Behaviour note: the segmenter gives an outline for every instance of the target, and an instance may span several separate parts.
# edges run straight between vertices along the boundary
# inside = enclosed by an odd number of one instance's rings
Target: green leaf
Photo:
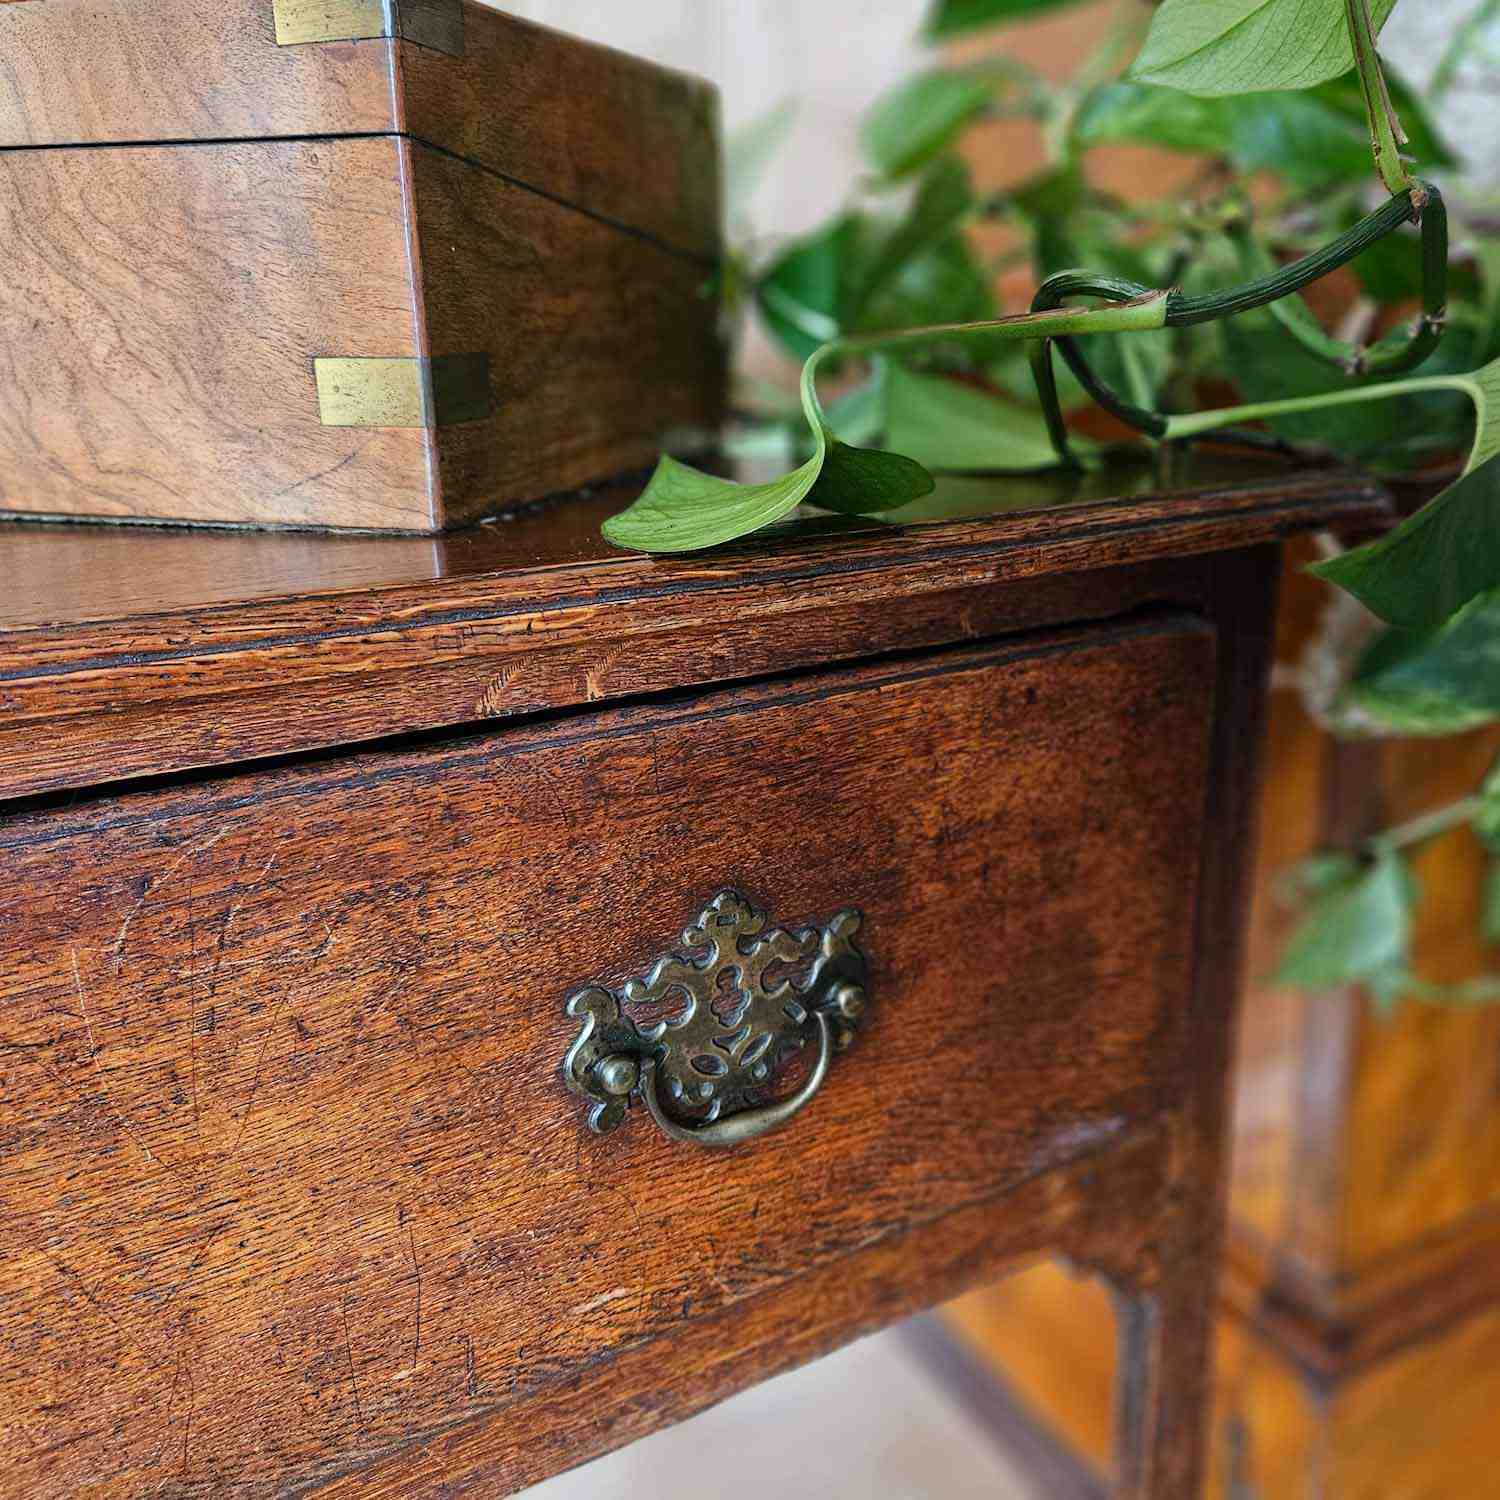
[[[1278,983],[1316,990],[1392,976],[1409,968],[1415,889],[1404,861],[1396,853],[1385,853],[1355,874],[1326,889],[1314,902],[1312,910],[1291,942],[1278,973]]]
[[[1423,288],[1423,271],[1420,257],[1411,238],[1405,232],[1390,235],[1364,250],[1350,266],[1364,290],[1378,304],[1389,307],[1420,300]]]
[[[1474,402],[1477,418],[1475,438],[1465,475],[1385,537],[1314,567],[1312,571],[1352,593],[1377,615],[1393,624],[1415,630],[1440,624],[1477,596],[1500,586],[1500,413],[1500,360],[1470,374],[1397,382],[1388,387],[1462,389]]]
[[[804,500],[831,510],[859,514],[895,510],[932,492],[933,479],[921,465],[903,455],[856,448],[837,440],[816,392],[817,370],[823,361],[848,356],[894,354],[944,341],[1002,338],[1023,340],[1093,331],[1133,332],[1164,327],[1168,294],[1162,293],[1096,309],[1065,308],[958,327],[914,328],[888,334],[829,343],[813,353],[804,366],[801,387],[803,411],[813,432],[814,454],[805,465],[776,481],[743,486],[664,457],[642,495],[628,508],[603,524],[605,538],[620,546],[650,552],[682,552],[709,547],[737,538],[788,517]]]
[[[1352,122],[1313,93],[1250,93],[1223,101],[1230,140],[1226,154],[1241,172],[1273,171],[1303,189],[1360,178],[1370,164],[1370,142],[1367,127]],[[1418,257],[1412,252],[1409,257],[1414,265]]]
[[[1230,138],[1227,114],[1223,101],[1197,98],[1169,88],[1125,80],[1104,84],[1088,94],[1074,118],[1074,139],[1085,148],[1113,142],[1153,145],[1180,151],[1221,154],[1228,151]]]
[[[898,366],[889,373],[886,440],[891,448],[914,459],[932,471],[1032,471],[1055,466],[1057,459],[1044,421],[1038,412],[996,398],[971,385],[948,377],[913,373]]]
[[[725,187],[727,214],[731,224],[743,217],[770,164],[785,145],[796,122],[797,106],[794,100],[785,100],[727,137],[725,149]]]
[[[627,510],[603,523],[602,531],[607,540],[623,548],[658,553],[671,553],[698,550],[733,540],[784,519],[802,503],[818,479],[824,456],[821,448],[817,455],[792,473],[766,484],[744,485],[700,471],[664,455],[645,491]]]
[[[1278,881],[1278,894],[1285,903],[1326,893],[1353,880],[1360,873],[1360,863],[1357,857],[1345,851],[1320,851],[1303,860]]]
[[[664,455],[643,494],[626,510],[604,522],[602,534],[616,546],[655,553],[695,551],[728,542],[785,519],[803,502],[854,515],[892,509],[932,492],[933,480],[921,466],[899,455],[853,447],[838,440],[815,392],[818,365],[841,351],[839,344],[828,344],[814,353],[804,366],[801,384],[802,408],[814,435],[814,455],[794,472],[768,483],[747,485],[710,475]]]
[[[806,497],[807,502],[827,510],[853,515],[864,515],[893,510],[933,492],[934,479],[922,465],[898,453],[856,447],[835,440],[831,441],[818,480]]]
[[[986,109],[994,93],[990,82],[976,73],[937,69],[907,80],[880,100],[866,117],[860,135],[865,156],[876,170],[889,177],[900,177],[922,166],[952,145],[967,124]]]
[[[850,332],[992,318],[995,305],[988,284],[970,255],[959,228],[974,205],[969,169],[956,157],[943,157],[930,165],[918,182],[904,211],[884,221],[857,212],[846,213],[788,247],[771,265],[756,288],[759,309],[770,334],[794,356],[806,361],[819,347]]]
[[[907,211],[889,229],[872,237],[855,277],[842,317],[850,329],[870,329],[869,311],[910,265],[949,238],[975,205],[969,168],[959,157],[949,155],[934,161],[922,175]]]
[[[1128,76],[1137,81],[1163,84],[1197,95],[1212,96],[1312,87],[1348,72],[1355,65],[1343,0],[1164,0],[1155,12],[1147,39]],[[1395,0],[1371,0],[1372,15],[1377,32],[1394,8]]]
[[[792,245],[776,260],[762,278],[757,293],[760,310],[770,332],[795,356],[804,360],[843,331],[842,311],[860,253],[865,224],[859,215],[846,214]]]
[[[1465,475],[1383,539],[1314,566],[1312,572],[1350,592],[1376,614],[1391,623],[1417,630],[1443,622],[1473,598],[1500,586],[1500,459],[1493,458]]]
[[[1127,340],[1101,336],[1079,341],[1095,374],[1109,386],[1137,405],[1152,409],[1160,403],[1172,365],[1172,334],[1162,331]]]
[[[954,230],[908,261],[881,290],[870,296],[860,311],[861,325],[870,330],[945,324],[967,324],[994,319],[996,310],[993,288],[962,233]]]
[[[1403,999],[1421,992],[1423,997],[1436,1002],[1439,992],[1435,988],[1419,984],[1409,969],[1400,963],[1372,973],[1365,981],[1365,986],[1377,1012],[1385,1019],[1390,1019]]]
[[[1500,859],[1491,860],[1487,878],[1482,921],[1482,929],[1485,940],[1492,944],[1500,943]]]
[[[1487,776],[1480,793],[1480,808],[1474,820],[1474,831],[1492,852],[1500,854],[1500,762]]]
[[[1242,172],[1273,170],[1298,186],[1312,187],[1361,175],[1369,165],[1370,142],[1357,76],[1351,73],[1304,93],[1258,92],[1231,98],[1203,98],[1171,88],[1127,80],[1101,85],[1088,96],[1075,116],[1074,139],[1085,148],[1111,142],[1131,142],[1187,152],[1227,156]],[[1433,130],[1417,99],[1397,79],[1392,82],[1403,117],[1412,121],[1413,153],[1434,167],[1452,165],[1452,157]]]
[[[1348,694],[1350,702],[1396,732],[1415,735],[1449,735],[1500,720],[1500,589],[1472,600],[1447,622],[1434,630],[1414,631],[1393,627],[1382,633],[1363,654]]]
[[[1247,399],[1257,403],[1286,398],[1339,395],[1340,404],[1270,415],[1270,426],[1289,440],[1317,444],[1382,472],[1400,472],[1430,460],[1434,455],[1458,452],[1473,438],[1473,401],[1456,399],[1450,390],[1387,390],[1379,385],[1352,389],[1343,371],[1310,353],[1283,325],[1293,319],[1306,324],[1311,316],[1297,298],[1218,324],[1225,370]],[[1422,368],[1428,373],[1465,373],[1478,363],[1475,329],[1454,316],[1447,338]],[[1378,411],[1362,403],[1376,398],[1382,392]]]
[[[936,0],[924,26],[923,35],[929,41],[943,41],[994,25],[1010,23],[1062,8],[1079,0]]]

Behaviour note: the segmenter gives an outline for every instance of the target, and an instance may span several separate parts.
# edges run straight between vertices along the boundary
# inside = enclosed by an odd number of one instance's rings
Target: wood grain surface
[[[0,147],[400,133],[412,135],[687,254],[712,260],[719,241],[717,96],[710,84],[472,3],[464,4],[465,51],[461,59],[402,41],[375,40],[278,47],[271,0],[151,0],[48,0],[0,9],[0,55],[5,61],[5,87],[0,89]]]
[[[1199,488],[1151,494],[1148,472],[1108,470],[1077,485],[1039,478],[944,488],[968,519],[895,526],[802,522],[741,547],[667,561],[612,552],[597,527],[636,492],[617,488],[547,507],[529,517],[439,540],[254,536],[0,525],[0,571],[11,581],[0,599],[0,794],[15,795],[242,760],[792,668],[1127,612],[1152,603],[1205,607],[1205,572],[1175,559],[1273,538],[1315,525],[1356,523],[1384,513],[1381,491],[1349,475],[1300,476],[1231,464],[1198,471]]]
[[[1433,740],[1336,741],[1311,716],[1291,684],[1271,699],[1267,781],[1250,924],[1249,990],[1239,1037],[1229,1223],[1217,1340],[1214,1448],[1206,1494],[1219,1500],[1362,1496],[1370,1500],[1469,1496],[1465,1479],[1500,1462],[1500,1434],[1488,1419],[1500,1379],[1500,1224],[1495,1213],[1500,1013],[1413,1006],[1390,1019],[1376,1014],[1358,988],[1314,996],[1278,988],[1269,977],[1301,914],[1276,893],[1282,873],[1318,848],[1351,842],[1468,793],[1482,778],[1497,749],[1492,732]],[[1107,1296],[1048,1264],[981,1291],[950,1312],[955,1327],[1093,1471],[1102,1473],[1111,1451],[1116,1329]],[[1487,969],[1477,914],[1484,878],[1483,849],[1464,834],[1432,843],[1417,858],[1430,894],[1416,913],[1415,936],[1421,972],[1455,983]],[[1291,544],[1277,659],[1294,670],[1321,629],[1329,598],[1300,568],[1317,555],[1310,539]]]
[[[1220,650],[1202,622],[1166,617],[523,727],[405,752],[377,752],[12,814],[2,822],[4,991],[0,1408],[9,1413],[4,1482],[25,1495],[285,1494],[389,1458],[385,1493],[428,1493],[451,1472],[498,1474],[506,1487],[611,1444],[994,1269],[996,1255],[1060,1239],[1147,1298],[1129,1412],[1139,1438],[1120,1493],[1185,1500],[1192,1492],[1217,1166],[1212,1144],[1230,983],[1194,962],[1207,932],[1223,937],[1245,760],[1225,751],[1248,722],[1226,711],[1255,651]],[[558,1075],[571,987],[637,972],[716,889],[733,883],[786,919],[864,910],[876,1019],[807,1115],[785,1133],[722,1157],[670,1144],[638,1117],[612,1138],[591,1137]],[[1249,613],[1264,558],[1216,581]],[[806,1272],[819,1299],[780,1290]],[[685,1358],[664,1391],[660,1363]]]
[[[7,147],[385,133],[395,129],[390,81],[391,43],[380,40],[324,46],[278,47],[271,0],[220,0],[211,6],[178,0],[49,0],[6,5],[0,12],[0,54],[5,58],[5,87],[0,90],[0,144]]]
[[[727,378],[725,346],[718,335],[718,297],[713,271],[432,150],[413,144],[408,153],[425,347],[436,354],[475,350],[490,354],[492,416],[441,427],[433,434],[438,508],[447,527],[593,480],[655,465],[670,431],[686,429],[714,433],[723,417]],[[636,165],[642,180],[656,175],[643,157]]]
[[[1080,1264],[1154,1266],[1160,1182],[1170,1171],[1171,1140],[1152,1134],[1125,1146],[1102,1174],[1094,1157],[1027,1181],[823,1268],[810,1271],[771,1296],[732,1305],[683,1327],[672,1340],[669,1361],[655,1345],[632,1348],[549,1393],[545,1403],[547,1433],[511,1431],[503,1421],[476,1420],[319,1489],[320,1500],[490,1500],[631,1442],[733,1394],[751,1378],[761,1381],[822,1356],[848,1340],[890,1325],[997,1275],[1045,1246],[1064,1247]]]
[[[465,56],[456,60],[417,45],[399,44],[395,95],[403,112],[398,129],[539,189],[701,262],[714,262],[722,246],[719,92],[706,81],[587,43],[479,4],[465,3]]]
[[[1236,1319],[1221,1323],[1218,1379],[1221,1391],[1213,1431],[1214,1451],[1208,1494],[1232,1499],[1247,1492],[1273,1499],[1301,1500],[1309,1495],[1368,1500],[1464,1500],[1484,1494],[1495,1459],[1494,1413],[1500,1397],[1500,1310],[1492,1306],[1327,1385],[1314,1377],[1285,1344]]]
[[[0,509],[20,513],[303,524],[334,518],[349,526],[429,529],[441,523],[428,477],[431,433],[420,429],[365,429],[321,426],[311,361],[324,354],[414,357],[425,352],[408,256],[404,142],[381,137],[359,140],[0,152],[0,234],[7,247],[7,273],[0,281],[0,327],[29,335],[5,338],[0,386]]]
[[[0,152],[0,229],[10,254],[0,293],[0,327],[27,332],[7,341],[0,387],[0,510],[50,515],[429,531],[652,461],[668,429],[718,422],[724,381],[715,301],[703,268],[569,208],[400,137]],[[435,429],[322,425],[312,365],[320,357],[405,358],[479,353],[490,356],[492,416]]]

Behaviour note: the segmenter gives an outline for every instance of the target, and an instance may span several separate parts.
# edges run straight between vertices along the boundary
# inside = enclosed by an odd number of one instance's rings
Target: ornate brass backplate
[[[593,1104],[588,1123],[599,1134],[620,1126],[632,1099],[640,1099],[668,1136],[707,1145],[734,1145],[764,1133],[800,1112],[822,1086],[833,1052],[847,1048],[866,1010],[867,964],[854,940],[863,922],[859,911],[844,910],[822,928],[767,929],[768,917],[733,889],[719,894],[681,935],[679,948],[658,958],[646,975],[614,989],[592,984],[569,997],[566,1011],[584,1023],[563,1064],[567,1086]],[[820,1050],[807,1080],[791,1098],[768,1104],[765,1097],[783,1063],[814,1040]],[[630,1011],[663,1012],[655,1022],[639,1024]]]

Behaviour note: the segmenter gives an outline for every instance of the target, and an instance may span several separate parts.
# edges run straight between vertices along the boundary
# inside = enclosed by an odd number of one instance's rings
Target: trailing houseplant
[[[765,260],[736,256],[730,278],[780,345],[803,361],[799,414],[772,410],[769,423],[801,462],[762,484],[736,483],[665,457],[641,498],[604,528],[618,546],[672,553],[725,543],[780,521],[802,506],[893,520],[934,488],[934,470],[1010,470],[1091,463],[1094,449],[1070,429],[1069,409],[1093,401],[1148,443],[1177,444],[1214,435],[1332,453],[1387,473],[1461,454],[1461,471],[1428,504],[1381,540],[1328,559],[1314,570],[1384,622],[1342,693],[1366,727],[1435,734],[1500,718],[1500,512],[1500,254],[1475,224],[1460,224],[1461,256],[1451,256],[1448,207],[1427,174],[1457,166],[1441,135],[1442,94],[1456,64],[1500,17],[1500,0],[1482,0],[1458,32],[1429,104],[1381,65],[1376,39],[1397,0],[1119,0],[1114,27],[1070,83],[1056,88],[1012,60],[935,64],[905,81],[871,111],[862,137],[871,177],[821,228]],[[1500,982],[1439,991],[1411,973],[1412,846],[1470,826],[1500,855],[1500,773],[1471,797],[1299,872],[1311,915],[1286,956],[1284,978],[1311,988],[1360,979],[1378,996],[1463,1003],[1500,998]],[[1036,119],[1047,147],[1045,167],[1012,191],[980,195],[957,148],[971,125],[999,114]],[[1127,204],[1095,185],[1092,153],[1118,141],[1152,144],[1199,158],[1201,173],[1180,201]],[[992,290],[998,266],[981,262],[968,230],[987,219],[1018,233],[1039,286],[1029,312],[999,317]],[[936,43],[1076,3],[1072,0],[936,0],[926,37]],[[1337,272],[1356,281],[1352,310],[1334,329],[1300,295]],[[1198,411],[1198,393],[1217,382],[1244,398],[1235,406]],[[837,372],[843,394],[825,408],[818,375]],[[762,156],[779,123],[771,120],[743,150]],[[1500,876],[1486,920],[1500,940]]]

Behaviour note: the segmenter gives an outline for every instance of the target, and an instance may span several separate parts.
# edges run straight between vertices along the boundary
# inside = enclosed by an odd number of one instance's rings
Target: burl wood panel
[[[587,1430],[584,1452],[636,1435],[698,1399],[677,1388],[590,1428],[569,1382],[609,1392],[608,1370],[671,1362],[680,1337],[717,1395],[915,1303],[888,1280],[947,1296],[994,1266],[984,1243],[1034,1251],[1115,1191],[1110,1174],[1163,1135],[1204,1066],[1212,1007],[1188,1021],[1216,654],[1211,629],[1171,616],[1150,624],[1078,633],[458,739],[420,751],[373,753],[12,815],[0,828],[4,977],[0,1128],[0,1407],[7,1415],[3,1481],[18,1495],[266,1495],[332,1478],[476,1420],[498,1418],[509,1478],[562,1464],[569,1432]],[[557,1070],[572,1031],[561,1002],[575,984],[635,973],[719,887],[735,882],[786,920],[861,907],[874,976],[874,1022],[808,1113],[782,1134],[725,1156],[668,1143],[641,1117],[610,1138],[591,1137]],[[1157,1242],[1182,1210],[1207,1206],[1197,1170],[1172,1148],[1165,1165],[1135,1180],[1118,1234]],[[1158,1371],[1173,1457],[1152,1494],[1187,1495],[1190,1360]],[[1036,1180],[1008,1233],[955,1218],[946,1261],[923,1225]],[[821,1315],[779,1287],[847,1263],[857,1292]],[[1181,1273],[1163,1286],[1169,1333],[1202,1286]],[[805,1333],[767,1356],[779,1308]]]
[[[1311,1382],[1287,1352],[1235,1321],[1222,1324],[1218,1362],[1221,1396],[1214,1426],[1208,1495],[1231,1500],[1247,1495],[1279,1500],[1477,1500],[1491,1493],[1496,1460],[1495,1413],[1500,1407],[1500,1310],[1491,1309],[1330,1389]]]
[[[719,238],[717,94],[703,82],[477,5],[465,4],[465,56],[458,58],[408,43],[378,40],[282,47],[277,45],[272,0],[48,0],[0,7],[0,146],[207,140],[396,132],[417,136],[687,253],[712,258]]]
[[[1355,1070],[1350,1082],[1345,1142],[1348,1162],[1348,1245],[1344,1271],[1360,1275],[1436,1236],[1463,1237],[1500,1212],[1500,1008],[1489,1006],[1465,1012],[1411,1007],[1388,1026],[1366,1010],[1360,1017]],[[1478,841],[1465,833],[1422,850],[1414,865],[1426,892],[1415,929],[1418,971],[1439,982],[1457,983],[1495,970],[1495,953],[1481,938],[1481,907],[1490,861]],[[1500,754],[1500,735],[1490,732],[1440,744],[1404,742],[1382,747],[1375,797],[1381,821],[1397,821],[1473,793]],[[1489,1292],[1500,1303],[1499,1262]]]
[[[1468,794],[1482,779],[1500,746],[1493,732],[1434,741],[1335,742],[1311,721],[1295,691],[1278,695],[1272,721],[1272,781],[1260,861],[1266,873],[1252,911],[1254,1003],[1247,1007],[1243,1035],[1232,1215],[1237,1254],[1230,1289],[1239,1310],[1268,1324],[1268,1334],[1327,1376],[1340,1377],[1500,1300],[1500,1230],[1495,1217],[1500,1172],[1500,1012],[1411,1006],[1389,1021],[1376,1015],[1359,989],[1312,997],[1278,991],[1267,979],[1298,915],[1273,894],[1274,874],[1315,847],[1349,842]],[[1416,856],[1426,894],[1414,925],[1418,970],[1435,980],[1458,983],[1492,967],[1478,933],[1486,859],[1467,833],[1434,842]],[[1292,575],[1280,657],[1294,664],[1312,642],[1325,601],[1310,580]],[[1299,563],[1312,549],[1299,544],[1291,555]]]
[[[438,521],[427,475],[430,434],[422,430],[334,428],[321,426],[311,361],[323,353],[415,356],[423,351],[408,257],[402,143],[377,137],[362,141],[261,143],[0,153],[0,233],[8,252],[0,287],[0,509],[18,512],[298,524],[335,513],[349,526],[425,529]]]
[[[0,291],[0,326],[13,332],[0,356],[0,509],[23,513],[409,530],[434,530],[539,494],[648,462],[668,427],[716,420],[723,374],[703,268],[546,198],[396,137],[376,138],[0,152],[0,228],[9,256]],[[322,426],[312,366],[318,356],[405,357],[488,353],[495,415],[488,420],[431,430]]]

